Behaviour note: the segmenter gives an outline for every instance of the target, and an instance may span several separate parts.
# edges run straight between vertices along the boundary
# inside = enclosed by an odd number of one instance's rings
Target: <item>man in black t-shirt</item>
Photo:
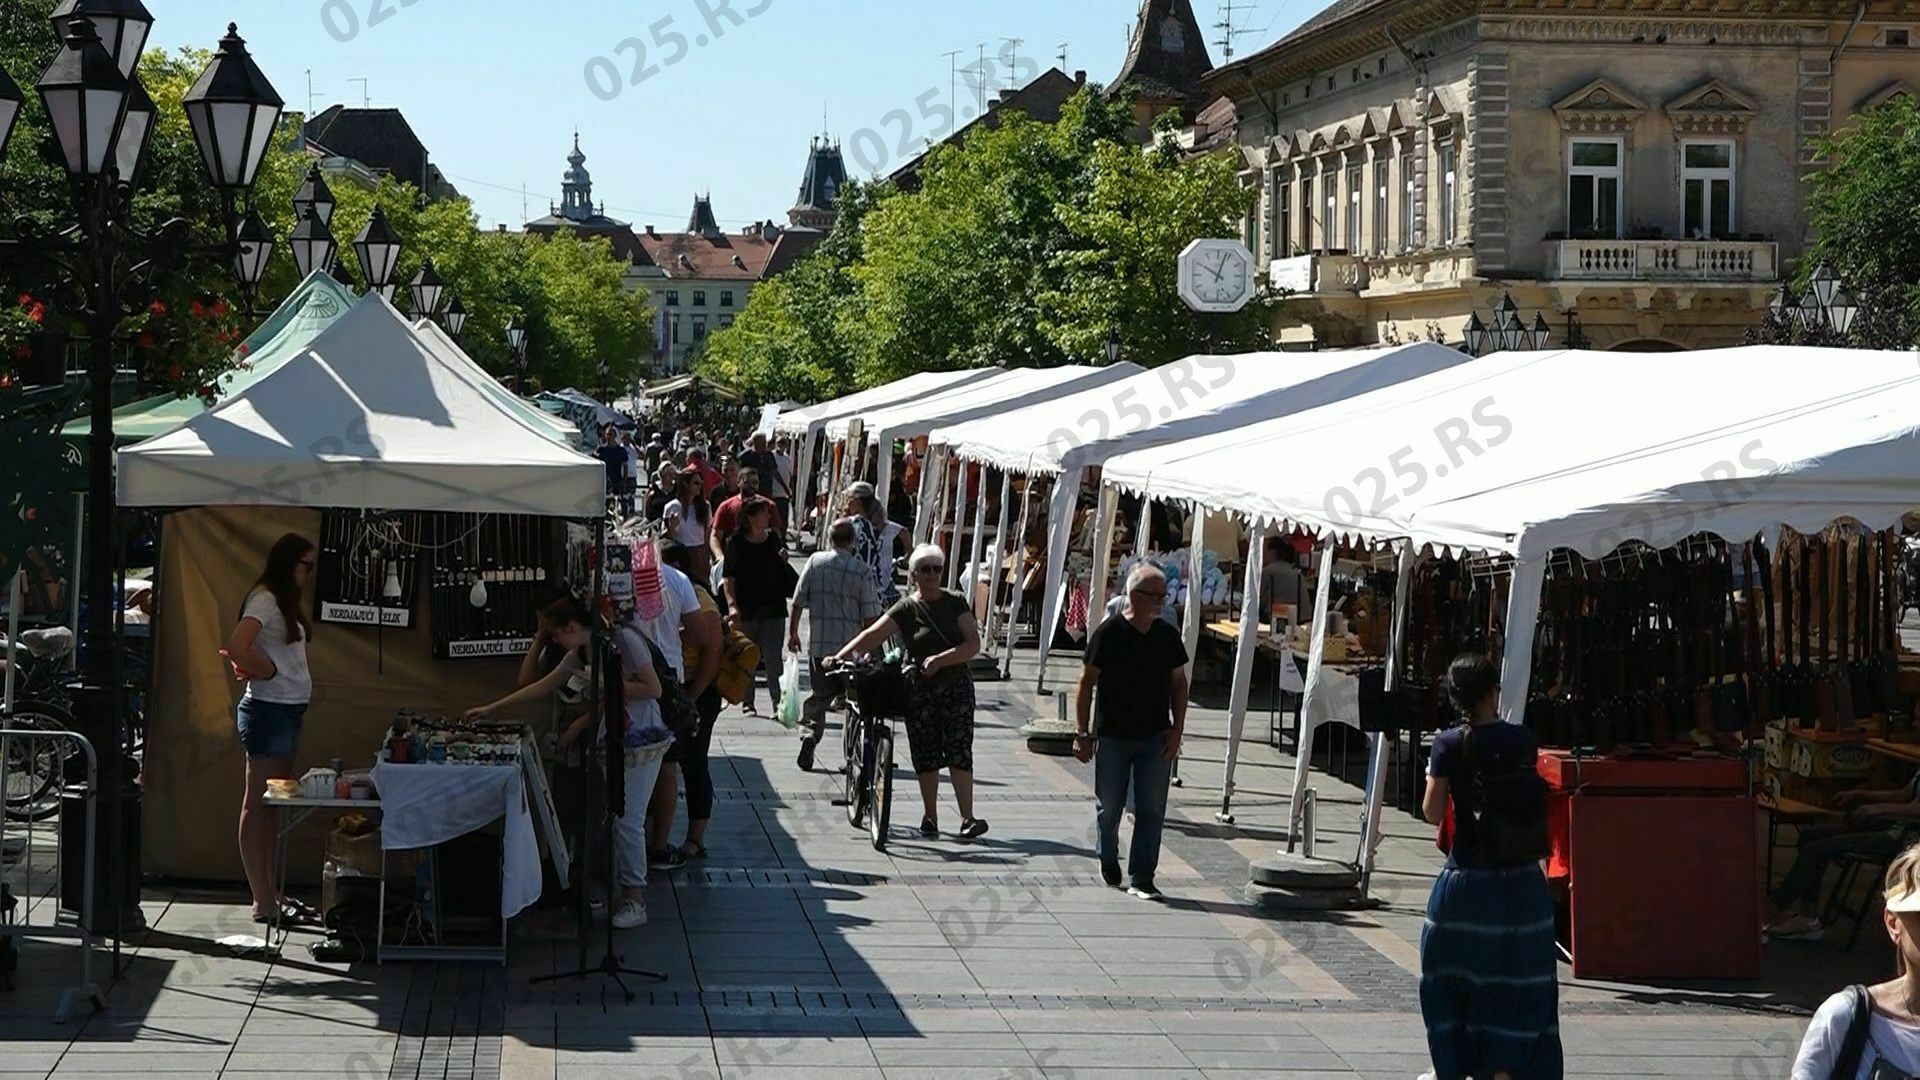
[[[1127,869],[1131,894],[1148,900],[1161,897],[1154,883],[1173,763],[1179,751],[1188,701],[1187,652],[1178,629],[1159,616],[1169,597],[1165,574],[1143,562],[1128,575],[1122,612],[1101,622],[1088,639],[1082,676],[1077,688],[1075,755],[1082,761],[1094,761],[1097,804],[1098,852],[1104,881],[1117,888],[1122,880],[1117,829],[1131,789],[1135,818]]]

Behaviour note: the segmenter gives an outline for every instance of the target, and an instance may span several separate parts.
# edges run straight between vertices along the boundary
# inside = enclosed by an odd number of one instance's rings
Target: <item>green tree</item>
[[[1859,116],[1843,130],[1822,142],[1820,150],[1830,160],[1827,169],[1809,174],[1809,214],[1816,236],[1797,273],[1797,284],[1803,289],[1814,267],[1825,261],[1852,290],[1862,309],[1852,336],[1861,343],[1884,348],[1911,348],[1920,338],[1920,102],[1904,93]]]
[[[1266,343],[1268,297],[1234,317],[1202,318],[1187,311],[1177,297],[1177,255],[1193,239],[1227,234],[1253,199],[1224,159],[1186,160],[1170,149],[1143,150],[1132,140],[1136,122],[1128,96],[1108,100],[1091,88],[1073,98],[1054,125],[1011,116],[995,130],[975,130],[960,147],[938,147],[927,158],[919,191],[865,190],[825,243],[780,280],[758,289],[739,322],[716,338],[707,363],[711,374],[774,396],[817,397],[890,380],[914,371],[998,364],[1018,366],[1101,362],[1109,336],[1119,332],[1128,359],[1151,365],[1210,348],[1226,349]]]

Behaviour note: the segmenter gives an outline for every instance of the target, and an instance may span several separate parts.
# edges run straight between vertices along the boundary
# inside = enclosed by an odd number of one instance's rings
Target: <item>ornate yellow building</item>
[[[1822,166],[1815,143],[1852,115],[1920,83],[1920,6],[1913,0],[1537,0],[1340,0],[1274,45],[1207,75],[1206,91],[1224,98],[1200,122],[1232,125],[1231,145],[1262,198],[1245,231],[1276,287],[1288,291],[1273,328],[1283,343],[1342,347],[1434,336],[1458,343],[1468,318],[1510,292],[1527,320],[1544,311],[1556,346],[1571,338],[1591,348],[1700,348],[1732,343],[1760,319],[1783,272],[1801,255],[1808,233],[1804,176]]]

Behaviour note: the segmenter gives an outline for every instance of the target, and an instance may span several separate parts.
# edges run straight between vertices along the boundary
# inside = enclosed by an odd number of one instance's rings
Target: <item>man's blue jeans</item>
[[[1129,885],[1152,886],[1158,859],[1170,784],[1172,763],[1163,756],[1164,737],[1158,736],[1143,740],[1098,737],[1094,759],[1097,806],[1097,853],[1102,865],[1119,865],[1119,823],[1131,796],[1135,817],[1127,874]]]

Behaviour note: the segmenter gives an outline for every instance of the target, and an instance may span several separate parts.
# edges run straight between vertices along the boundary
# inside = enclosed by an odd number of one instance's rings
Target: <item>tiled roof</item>
[[[1339,23],[1390,3],[1395,0],[1336,0],[1306,20],[1275,43],[1257,52],[1241,58],[1213,72],[1211,78],[1227,71],[1241,71],[1261,64],[1280,51],[1292,47],[1303,40]]]
[[[609,241],[616,257],[635,265],[653,265],[652,256],[628,224],[600,216],[583,222],[556,215],[547,215],[526,224],[525,231],[531,234],[550,236],[564,228],[572,230],[585,238],[604,237]]]
[[[658,233],[639,234],[638,240],[652,260],[670,278],[689,278],[750,281],[761,280],[773,260],[779,234],[772,241],[761,231],[728,234]]]
[[[992,131],[1000,126],[1005,112],[1020,112],[1036,122],[1051,124],[1059,121],[1063,105],[1085,85],[1084,72],[1069,76],[1057,68],[1052,68],[1019,90],[1003,93],[998,100],[990,102],[986,113],[954,132],[941,145],[959,145],[976,126]],[[903,188],[911,189],[918,184],[920,171],[930,150],[915,156],[891,174],[890,179]]]
[[[1144,100],[1178,102],[1195,107],[1202,103],[1202,80],[1214,67],[1190,0],[1143,0],[1125,64],[1108,92],[1125,87],[1136,87]]]
[[[809,229],[788,229],[782,231],[774,243],[774,247],[763,273],[764,277],[774,277],[789,269],[823,240],[827,234]]]
[[[846,185],[848,178],[840,145],[818,137],[811,144],[808,162],[794,210],[809,210],[832,211],[837,209],[838,191]]]
[[[330,155],[349,158],[427,191],[431,185],[427,150],[401,112],[393,108],[349,108],[335,104],[317,114],[303,125],[302,134],[308,142]]]

